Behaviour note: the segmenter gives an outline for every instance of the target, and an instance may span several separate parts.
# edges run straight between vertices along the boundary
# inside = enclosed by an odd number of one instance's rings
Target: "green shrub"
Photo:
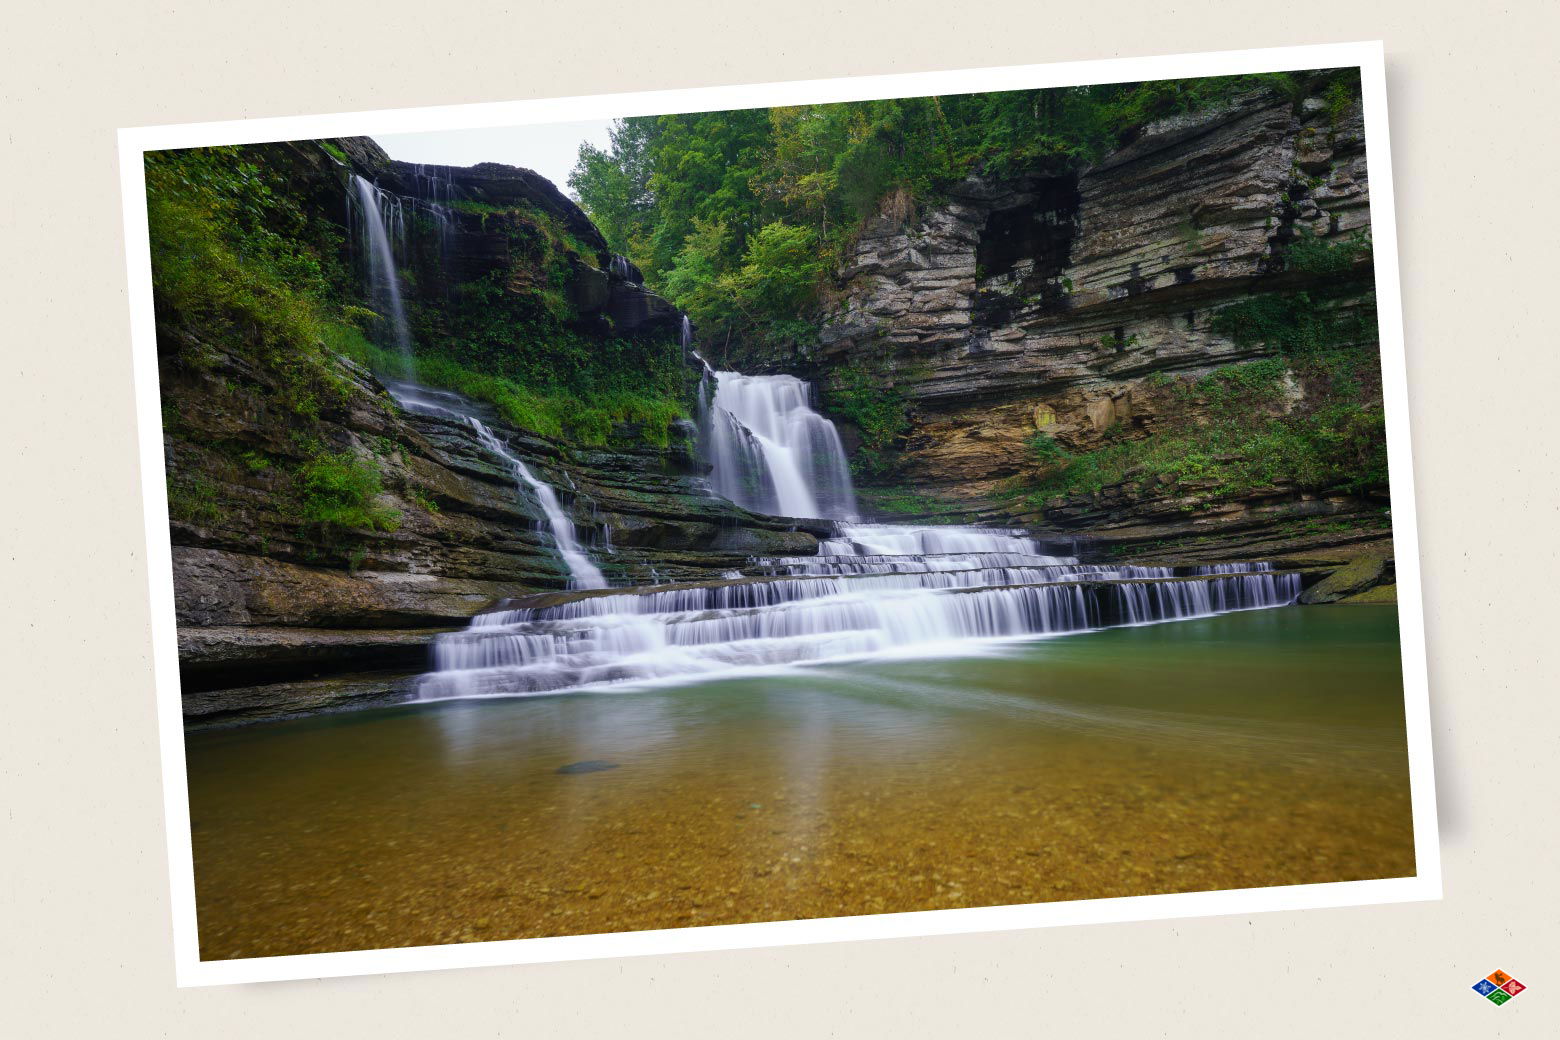
[[[1126,481],[1142,485],[1198,481],[1215,498],[1281,485],[1359,492],[1386,486],[1386,438],[1382,408],[1365,392],[1375,359],[1367,353],[1340,351],[1291,362],[1274,359],[1227,366],[1196,380],[1177,379],[1167,388],[1170,396],[1155,434],[1130,440],[1116,427],[1095,450],[1070,454],[1042,433],[1030,440],[1041,475],[1032,483],[1032,496],[1038,503],[1073,494],[1090,494]],[[1291,369],[1315,399],[1286,415],[1279,410],[1288,391]]]
[[[400,526],[401,513],[377,502],[384,490],[378,470],[369,462],[349,451],[332,453],[322,451],[309,459],[299,468],[295,481],[298,517],[304,524],[317,527],[328,535],[346,531],[394,531]]]
[[[1337,126],[1344,114],[1359,95],[1357,78],[1352,82],[1342,77],[1330,83],[1323,96],[1327,109],[1330,125]]]
[[[1284,253],[1285,270],[1324,276],[1335,276],[1349,273],[1360,260],[1370,257],[1373,245],[1367,232],[1359,232],[1340,240],[1324,239],[1307,230],[1302,230],[1296,239],[1287,246]]]
[[[263,472],[269,469],[271,465],[271,460],[256,450],[247,450],[242,453],[240,459],[249,471],[255,473]]]
[[[169,514],[172,519],[197,526],[209,526],[221,520],[222,512],[218,505],[215,486],[202,476],[170,477],[168,485],[168,500]]]
[[[1060,465],[1068,461],[1070,456],[1053,437],[1042,432],[1036,432],[1030,439],[1030,447],[1035,460],[1041,467],[1050,467]]]
[[[874,374],[859,365],[852,364],[833,371],[827,389],[827,404],[834,415],[856,427],[860,436],[860,444],[851,461],[859,473],[865,476],[880,476],[891,470],[896,460],[898,447],[909,428],[907,406],[903,397],[886,377]]]

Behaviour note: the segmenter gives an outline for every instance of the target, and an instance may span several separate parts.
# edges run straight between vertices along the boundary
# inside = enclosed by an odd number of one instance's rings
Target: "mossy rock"
[[[1388,561],[1382,557],[1362,556],[1339,569],[1301,595],[1300,602],[1306,604],[1321,604],[1338,602],[1358,595],[1374,588],[1384,581],[1387,573]]]
[[[1340,604],[1376,605],[1397,605],[1397,590],[1395,584],[1383,584],[1339,601]]]

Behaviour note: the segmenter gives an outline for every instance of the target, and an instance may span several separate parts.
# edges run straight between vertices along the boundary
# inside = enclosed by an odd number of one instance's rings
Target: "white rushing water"
[[[700,433],[705,452],[712,464],[711,485],[714,492],[753,512],[807,518],[853,519],[857,513],[854,491],[843,447],[834,424],[811,407],[809,385],[792,376],[750,376],[735,372],[709,370],[699,389]]]
[[[466,416],[466,422],[471,426],[482,443],[509,466],[517,481],[531,489],[543,511],[559,554],[568,569],[573,586],[582,589],[601,589],[608,586],[604,575],[581,549],[577,542],[574,524],[561,507],[556,493],[553,488],[535,477],[518,457],[513,455],[482,421],[474,416]]]
[[[410,361],[412,351],[409,330],[399,283],[396,259],[396,245],[405,250],[406,223],[400,198],[378,188],[360,175],[352,175],[355,195],[349,195],[349,206],[360,250],[367,268],[371,303],[382,313],[389,325],[397,349]],[[350,205],[355,196],[356,206]]]
[[[421,680],[424,699],[536,693],[625,682],[717,675],[747,668],[800,664],[835,658],[891,652],[970,653],[970,640],[1078,632],[1105,626],[1177,619],[1290,603],[1300,591],[1300,578],[1253,563],[1242,570],[1176,579],[1171,568],[1079,563],[1075,558],[1048,555],[1022,533],[971,528],[845,526],[820,555],[756,561],[752,578],[565,598],[481,615],[467,630],[438,637],[434,653],[436,671]]]
[[[1199,568],[1081,563],[1075,556],[1052,555],[1022,531],[855,523],[856,503],[843,448],[834,424],[811,408],[808,385],[792,376],[750,376],[706,367],[699,389],[700,434],[714,492],[752,511],[771,515],[844,520],[813,556],[752,559],[745,572],[726,572],[721,580],[586,593],[540,595],[474,618],[466,630],[436,638],[433,670],[419,684],[422,699],[521,695],[614,684],[714,676],[741,671],[884,653],[970,653],[972,641],[1087,631],[1093,628],[1180,619],[1291,603],[1300,593],[1299,575],[1275,573],[1265,564],[1222,564]],[[573,527],[552,493],[470,412],[462,414],[489,450],[505,460],[541,503],[577,589],[603,589],[606,582],[574,541]],[[681,342],[690,349],[693,329],[684,315]]]
[[[541,508],[558,553],[570,575],[571,587],[585,590],[607,588],[607,582],[603,574],[579,545],[575,525],[563,508],[554,488],[537,478],[528,468],[471,409],[469,401],[457,394],[431,389],[417,384],[391,381],[385,384],[401,407],[410,412],[458,420],[468,425],[484,448],[504,462],[519,485],[529,489]]]
[[[435,227],[442,262],[451,232],[455,188],[450,167],[417,165],[412,168],[418,195],[406,198],[382,190],[361,176],[353,175],[354,193],[348,196],[355,232],[367,266],[371,302],[386,311],[396,345],[411,367],[412,346],[399,283],[398,261],[407,255],[409,239],[408,210],[427,213]],[[608,586],[605,577],[579,545],[574,524],[561,505],[555,490],[534,475],[471,410],[469,401],[458,395],[405,382],[386,383],[401,407],[413,412],[465,421],[482,445],[505,463],[518,485],[529,488],[541,509],[573,589],[599,589]]]

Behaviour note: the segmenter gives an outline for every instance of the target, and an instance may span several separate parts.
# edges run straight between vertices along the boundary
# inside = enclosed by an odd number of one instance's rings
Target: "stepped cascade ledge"
[[[614,683],[721,675],[737,669],[797,664],[894,651],[969,652],[966,641],[1082,632],[1105,625],[1150,623],[1289,604],[1301,593],[1299,573],[1275,573],[1267,562],[1195,567],[1179,579],[1173,567],[1087,565],[1074,557],[1048,555],[1023,531],[903,525],[860,525],[841,440],[833,423],[812,409],[807,385],[796,378],[710,371],[707,367],[700,384],[702,438],[712,466],[708,483],[716,493],[757,511],[838,519],[837,535],[819,543],[816,557],[783,557],[754,562],[767,576],[592,596],[551,596],[547,605],[517,606],[477,616],[465,632],[440,636],[434,646],[435,669],[417,687],[421,699],[527,694]],[[546,504],[555,540],[582,588],[601,588],[601,573],[581,555],[550,488],[535,480],[476,419],[467,416],[493,452],[507,458]],[[691,332],[685,319],[681,339],[691,346]]]

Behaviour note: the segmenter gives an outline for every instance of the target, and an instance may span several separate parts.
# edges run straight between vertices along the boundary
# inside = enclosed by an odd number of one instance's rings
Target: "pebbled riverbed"
[[[1395,609],[1344,606],[1284,608],[974,647],[963,656],[874,659],[717,680],[558,695],[435,703],[191,734],[187,746],[202,958],[212,959],[1402,876],[1414,870]]]

